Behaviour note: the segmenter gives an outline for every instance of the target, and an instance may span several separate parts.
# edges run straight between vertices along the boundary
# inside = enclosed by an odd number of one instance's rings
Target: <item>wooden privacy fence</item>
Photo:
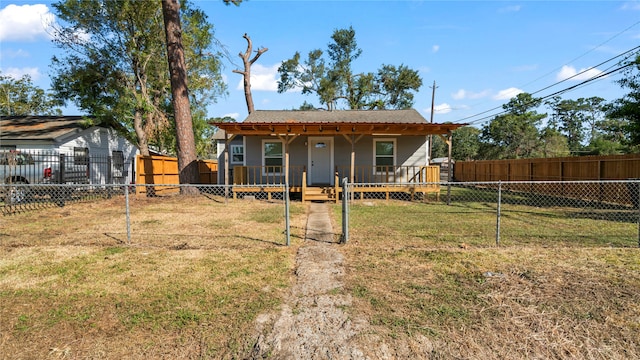
[[[629,155],[595,156],[525,159],[470,161],[457,161],[454,170],[454,180],[461,182],[508,181],[588,181],[640,179],[640,154],[633,154]]]
[[[136,159],[136,184],[163,185],[174,185],[179,184],[179,179],[178,162],[177,158],[161,156],[144,156],[138,155]],[[198,160],[199,184],[217,184],[218,165],[216,160]],[[155,195],[180,192],[178,187],[165,186],[149,187],[137,186],[136,194],[145,194],[149,191],[153,191]]]
[[[631,183],[600,184],[594,189],[594,182],[609,180],[619,180],[640,179],[640,153],[630,155],[596,156],[549,158],[473,161],[457,161],[454,168],[454,180],[460,182],[523,182],[522,184],[510,183],[505,185],[505,190],[529,192],[563,197],[621,204],[638,204],[637,184]],[[533,182],[575,182],[573,183],[533,184]]]

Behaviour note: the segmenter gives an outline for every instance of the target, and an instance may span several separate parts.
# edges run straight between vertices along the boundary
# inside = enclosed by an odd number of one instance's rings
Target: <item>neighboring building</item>
[[[453,181],[453,173],[454,175],[453,169],[455,165],[455,160],[444,157],[437,158],[433,158],[430,163],[433,165],[436,165],[440,167],[440,177],[441,181],[448,181],[449,172],[451,175]],[[451,163],[451,169],[448,167]]]
[[[347,178],[351,183],[366,184],[394,183],[399,184],[439,182],[439,174],[435,175],[431,170],[439,171],[436,166],[429,167],[428,150],[428,135],[442,135],[449,139],[452,131],[465,124],[430,124],[415,109],[403,110],[288,111],[254,111],[241,123],[216,123],[220,130],[217,134],[219,161],[219,183],[225,183],[225,174],[228,174],[227,182],[231,184],[271,184],[288,182],[292,192],[301,192],[304,200],[306,188],[336,188],[340,179]]]
[[[86,126],[86,118],[81,116],[9,116],[0,118],[0,151],[19,151],[35,154],[36,161],[41,160],[51,162],[59,161],[61,153],[69,163],[72,159],[74,164],[88,165],[90,183],[95,184],[118,183],[130,183],[134,178],[133,170],[136,156],[139,152],[136,146],[112,129],[99,126]]]

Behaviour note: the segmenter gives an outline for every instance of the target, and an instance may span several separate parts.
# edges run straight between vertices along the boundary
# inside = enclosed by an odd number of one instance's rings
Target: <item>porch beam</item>
[[[227,198],[228,200],[229,178],[229,168],[230,164],[228,152],[229,152],[229,144],[231,140],[230,140],[228,136],[228,132],[225,131],[225,140],[224,161],[224,167],[225,171],[224,175],[225,187],[225,202]]]
[[[464,125],[465,124],[428,124],[414,123],[410,124],[402,123],[337,123],[333,124],[321,123],[308,123],[274,122],[272,123],[211,123],[231,134],[262,136],[288,133],[293,134],[305,134],[310,136],[317,135],[342,135],[359,134],[370,135],[375,134],[402,135],[443,135]]]

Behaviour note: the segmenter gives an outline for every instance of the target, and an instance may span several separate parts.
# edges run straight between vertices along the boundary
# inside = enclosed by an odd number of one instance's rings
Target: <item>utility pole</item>
[[[431,88],[432,88],[432,95],[431,108],[430,119],[430,123],[433,124],[434,113],[434,109],[435,91],[437,87],[436,84],[435,79]],[[433,135],[429,135],[428,159],[428,164],[429,166],[432,160],[432,147]]]

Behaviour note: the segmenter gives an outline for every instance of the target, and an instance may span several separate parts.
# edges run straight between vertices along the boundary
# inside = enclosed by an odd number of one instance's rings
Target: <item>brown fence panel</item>
[[[596,156],[530,159],[472,161],[457,161],[455,169],[455,179],[462,182],[511,181],[590,181],[640,179],[640,154]],[[535,186],[535,192],[543,194],[621,204],[633,204],[632,194],[628,185],[623,183],[615,184],[600,185],[598,190],[585,195],[584,184],[574,183],[566,184],[540,184]],[[516,184],[510,183],[506,188],[513,191],[531,191],[531,183]]]
[[[175,193],[179,192],[179,188],[170,186],[160,186],[163,185],[172,185],[179,184],[179,176],[178,161],[176,157],[156,156],[146,156],[138,155],[136,163],[136,184],[158,185],[156,186],[136,187],[138,194],[145,194],[153,192],[156,195]],[[216,160],[199,160],[198,164],[200,184],[217,184],[217,179],[218,165]]]
[[[457,181],[475,182],[505,180],[514,181],[584,181],[640,179],[640,154],[631,154],[629,155],[595,156],[531,159],[464,161],[456,161],[455,176]],[[505,168],[508,169],[508,178],[505,178]]]
[[[199,160],[198,163],[200,183],[203,184],[217,184],[218,176],[218,165],[217,160]]]

